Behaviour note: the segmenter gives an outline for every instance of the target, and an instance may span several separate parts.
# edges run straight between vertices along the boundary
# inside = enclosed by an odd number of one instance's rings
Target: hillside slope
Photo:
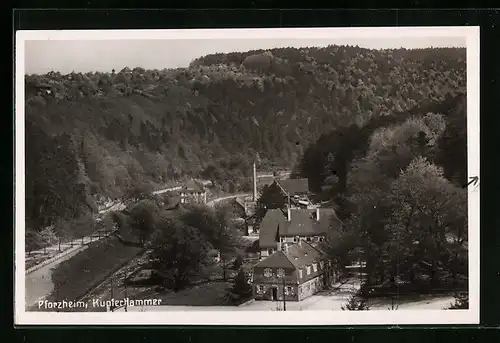
[[[360,127],[372,119],[406,112],[417,106],[445,101],[447,96],[466,91],[465,49],[371,50],[356,47],[330,46],[326,48],[287,48],[239,53],[209,55],[195,60],[185,69],[146,70],[137,68],[108,73],[26,75],[26,210],[28,228],[34,228],[53,223],[58,219],[71,219],[95,211],[97,196],[120,197],[133,187],[145,184],[156,187],[169,181],[187,176],[199,175],[216,180],[229,190],[241,188],[241,177],[249,174],[251,158],[258,151],[262,160],[261,168],[294,166],[305,149],[322,135],[334,129],[355,124]]]

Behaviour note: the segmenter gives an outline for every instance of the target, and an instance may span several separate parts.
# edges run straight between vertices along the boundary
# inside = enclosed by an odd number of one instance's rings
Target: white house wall
[[[323,287],[322,275],[318,275],[318,276],[304,283],[299,285],[298,289],[298,293],[299,301],[304,299],[320,291]]]

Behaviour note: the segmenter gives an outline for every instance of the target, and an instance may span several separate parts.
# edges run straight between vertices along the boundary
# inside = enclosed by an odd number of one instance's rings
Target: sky
[[[205,55],[215,53],[241,52],[259,49],[270,49],[280,47],[323,47],[331,44],[344,45],[357,45],[361,47],[373,49],[402,48],[451,47],[466,47],[466,42],[464,37],[418,37],[410,38],[406,37],[384,38],[356,38],[311,39],[300,38],[276,39],[249,38],[239,39],[189,39],[111,40],[29,40],[25,41],[25,74],[42,74],[52,71],[58,71],[62,73],[95,71],[110,72],[114,68],[117,72],[125,67],[133,68],[140,67],[147,69],[157,69],[187,67],[192,60]]]

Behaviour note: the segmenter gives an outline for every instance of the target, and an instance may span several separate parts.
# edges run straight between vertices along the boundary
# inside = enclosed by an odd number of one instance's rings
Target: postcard
[[[327,325],[479,324],[479,27],[376,27],[350,28],[23,31],[16,32],[15,157],[15,324],[55,325]]]

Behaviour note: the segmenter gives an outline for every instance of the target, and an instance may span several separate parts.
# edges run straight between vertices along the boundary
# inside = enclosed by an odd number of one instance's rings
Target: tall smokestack
[[[253,201],[256,202],[257,200],[257,180],[256,165],[256,161],[254,161],[253,166]]]

